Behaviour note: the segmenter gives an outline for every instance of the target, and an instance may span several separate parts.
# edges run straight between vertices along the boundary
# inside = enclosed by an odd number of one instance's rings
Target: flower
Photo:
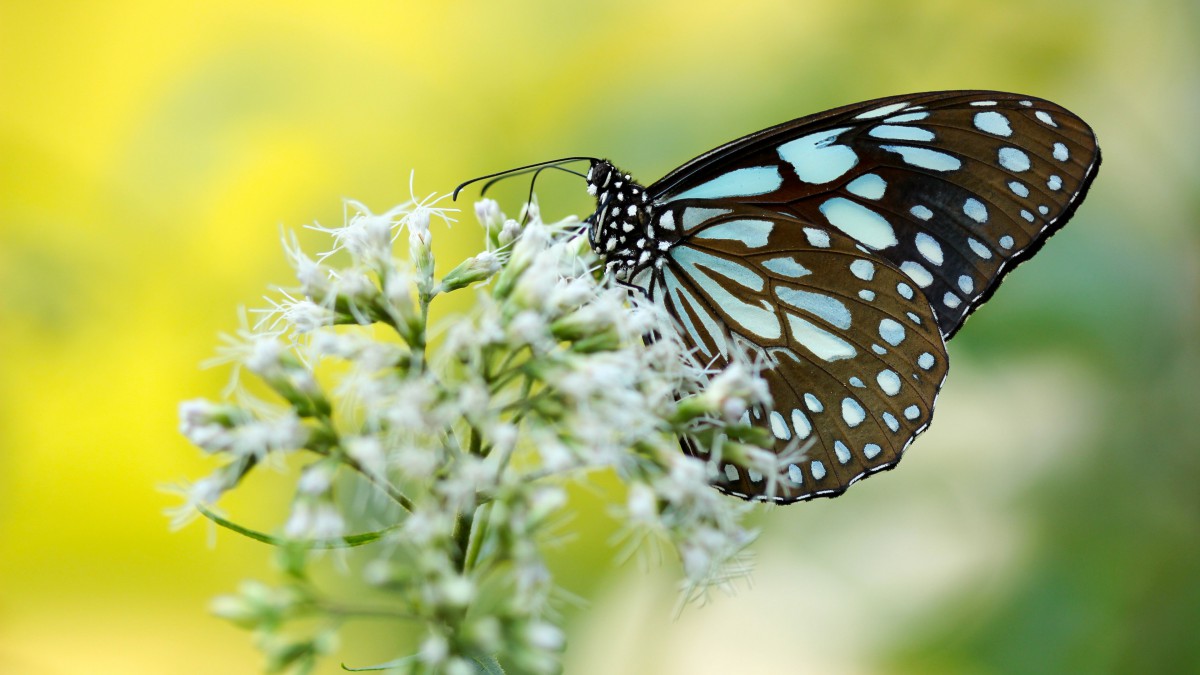
[[[486,246],[437,279],[432,222],[453,220],[434,194],[375,214],[359,202],[347,202],[345,222],[339,227],[313,226],[333,239],[329,250],[314,257],[303,253],[294,235],[283,240],[299,284],[270,298],[256,325],[223,337],[218,362],[232,364],[238,388],[226,403],[196,399],[180,404],[180,430],[197,448],[224,461],[211,475],[179,488],[185,503],[171,512],[173,527],[186,523],[202,505],[210,515],[225,492],[250,486],[242,479],[255,470],[283,469],[295,484],[287,515],[266,534],[219,517],[217,523],[279,546],[289,582],[278,593],[259,583],[215,603],[217,613],[258,633],[270,663],[309,662],[330,650],[332,628],[299,638],[290,630],[293,619],[321,617],[338,626],[347,618],[393,613],[422,632],[417,650],[393,662],[466,673],[486,655],[516,672],[556,673],[565,642],[560,615],[553,611],[554,579],[544,557],[545,545],[559,537],[571,504],[562,485],[602,468],[612,468],[630,487],[621,515],[630,546],[649,541],[669,542],[684,566],[684,600],[697,599],[746,572],[745,550],[756,534],[741,523],[748,506],[709,487],[718,460],[733,461],[776,482],[785,473],[779,457],[750,443],[743,424],[750,406],[769,404],[769,393],[753,367],[740,361],[714,374],[693,359],[661,307],[595,275],[600,266],[575,218],[545,224],[532,204],[520,222],[509,219],[488,199],[475,205]],[[378,593],[371,608],[324,596],[310,572],[328,547],[341,547],[342,574],[357,574]],[[470,313],[430,325],[429,305],[450,293],[473,293]],[[709,462],[682,454],[677,435],[702,429],[715,440]]]

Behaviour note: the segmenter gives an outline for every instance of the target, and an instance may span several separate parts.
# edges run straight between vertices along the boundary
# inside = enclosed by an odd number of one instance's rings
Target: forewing
[[[1058,105],[1040,99],[998,92],[952,91],[877,99],[791,121],[726,144],[683,165],[647,189],[661,209],[682,200],[707,202],[712,208],[745,203],[795,216],[798,220],[826,225],[856,240],[911,278],[933,306],[942,335],[949,340],[975,306],[984,303],[1006,272],[1038,249],[1045,238],[1064,225],[1082,199],[1099,165],[1100,155],[1093,132],[1081,119]]]
[[[789,466],[786,478],[769,493],[769,480],[728,463],[721,466],[717,487],[744,498],[791,502],[839,494],[859,478],[895,465],[906,447],[930,422],[936,397],[947,371],[946,353],[929,304],[905,274],[867,251],[833,227],[808,224],[777,213],[749,207],[713,209],[700,202],[679,201],[669,207],[670,217],[685,227],[685,237],[669,250],[665,264],[653,274],[648,292],[676,318],[682,337],[701,360],[723,368],[737,349],[760,361],[775,404],[771,410],[755,410],[748,420],[771,431],[778,455],[806,447],[806,453]],[[705,454],[685,440],[689,452]]]

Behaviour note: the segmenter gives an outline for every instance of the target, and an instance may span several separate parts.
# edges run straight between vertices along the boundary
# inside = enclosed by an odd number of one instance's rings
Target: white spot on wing
[[[901,385],[901,380],[897,373],[889,369],[885,369],[878,374],[876,380],[882,390],[889,396],[894,396],[900,391]]]
[[[975,114],[973,122],[975,127],[980,130],[993,135],[1005,137],[1011,136],[1012,132],[1008,119],[1001,113],[994,111],[979,112]]]
[[[770,426],[773,434],[777,439],[785,441],[791,439],[791,433],[782,414],[777,411],[772,411],[769,418]]]
[[[737,241],[750,248],[757,248],[766,246],[774,225],[771,221],[752,219],[726,221],[703,229],[693,236],[703,239]]]
[[[781,275],[793,278],[799,278],[811,274],[811,271],[800,264],[792,257],[779,257],[768,259],[762,263],[764,267],[773,272]]]
[[[1013,193],[1020,197],[1025,198],[1029,196],[1029,190],[1025,185],[1018,181],[1009,181],[1008,186]]]
[[[826,476],[826,470],[822,462],[815,460],[810,463],[810,470],[815,480],[820,481]]]
[[[836,227],[865,245],[875,249],[880,249],[894,246],[897,242],[892,226],[882,215],[862,205],[841,197],[834,197],[823,202],[819,209],[829,222]]]
[[[875,174],[865,174],[852,181],[846,186],[846,190],[853,194],[866,199],[877,200],[881,198],[884,194],[886,189],[886,182],[879,176]]]
[[[850,265],[850,270],[854,276],[865,281],[869,281],[873,279],[875,269],[872,263],[863,259],[854,260]]]
[[[879,330],[880,337],[886,342],[894,347],[899,345],[905,339],[906,335],[905,329],[901,324],[890,318],[886,318],[880,321]]]
[[[813,228],[804,228],[803,230],[810,245],[819,248],[828,248],[830,245],[830,239],[827,232]]]
[[[992,255],[991,251],[981,242],[973,238],[968,238],[968,245],[975,254],[981,258],[986,259],[990,259]]]
[[[782,186],[783,176],[776,165],[742,168],[728,172],[670,198],[667,202],[685,199],[716,199],[732,197],[742,197],[766,194],[773,192]]]
[[[968,198],[964,203],[963,210],[966,215],[976,222],[981,224],[986,222],[988,218],[988,212],[986,206],[981,202],[974,198]]]
[[[944,254],[942,248],[935,238],[925,232],[916,234],[915,242],[918,252],[930,262],[935,265],[941,265],[944,261]]]
[[[1053,143],[1053,149],[1052,156],[1059,161],[1066,161],[1069,157],[1069,152],[1067,146],[1060,142]]]
[[[792,424],[796,432],[797,437],[801,439],[807,438],[811,432],[812,428],[811,424],[808,419],[802,411],[798,409],[793,409],[791,413]]]
[[[858,353],[850,343],[835,335],[792,313],[785,313],[793,339],[821,359],[830,362],[852,358]]]
[[[818,413],[823,411],[823,405],[812,393],[806,393],[804,397],[806,405],[811,412]]]
[[[935,137],[934,133],[926,129],[919,127],[889,125],[884,124],[872,128],[868,133],[871,137],[887,140],[913,141],[916,142],[928,142],[933,141]]]
[[[842,416],[847,425],[852,428],[857,427],[865,418],[865,412],[861,405],[855,399],[847,397],[842,400]]]
[[[1040,121],[1050,126],[1054,127],[1058,126],[1049,113],[1040,110],[1035,112],[1035,117]]]
[[[927,287],[932,283],[933,278],[930,272],[920,264],[912,261],[905,261],[900,266],[900,270],[908,276],[922,288]]]
[[[836,440],[834,446],[835,455],[841,464],[847,464],[852,458],[849,449],[841,440]]]
[[[1001,166],[1010,171],[1019,173],[1029,170],[1031,166],[1030,160],[1027,154],[1017,148],[1009,147],[1004,147],[999,150],[998,156],[998,160]]]
[[[927,221],[931,219],[934,213],[930,209],[923,205],[916,205],[911,208],[910,212],[919,219]]]
[[[854,119],[872,119],[885,116],[901,110],[910,105],[906,102],[901,102],[883,106],[857,115]]]
[[[780,285],[775,287],[775,292],[781,301],[811,314],[842,330],[848,330],[851,325],[851,314],[843,303],[830,295],[800,290]]]
[[[859,159],[856,153],[848,146],[834,144],[840,134],[848,131],[850,126],[837,129],[827,130],[808,135],[783,144],[777,148],[778,155],[792,166],[800,180],[814,184],[828,183],[841,177],[858,163]]]
[[[946,153],[922,147],[883,145],[881,149],[899,154],[904,162],[912,166],[943,172],[958,170],[961,166],[961,161],[955,157]]]

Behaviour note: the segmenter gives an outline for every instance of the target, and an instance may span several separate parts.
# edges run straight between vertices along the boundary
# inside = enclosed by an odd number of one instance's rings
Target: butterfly
[[[879,98],[792,120],[716,147],[645,187],[605,159],[578,157],[532,165],[485,178],[588,161],[587,189],[596,199],[596,211],[584,221],[590,245],[604,259],[606,272],[662,306],[674,320],[683,341],[701,361],[719,369],[743,355],[766,365],[762,373],[774,401],[772,409],[753,407],[741,420],[770,431],[777,454],[807,447],[780,482],[726,461],[714,476],[714,487],[743,499],[789,503],[839,495],[860,479],[894,467],[915,438],[928,427],[948,368],[946,345],[970,314],[990,297],[1006,274],[1031,255],[1075,213],[1096,174],[1101,156],[1094,133],[1084,121],[1057,104],[1030,96],[992,91],[945,91]],[[682,438],[684,452],[707,459],[709,454],[694,439]]]

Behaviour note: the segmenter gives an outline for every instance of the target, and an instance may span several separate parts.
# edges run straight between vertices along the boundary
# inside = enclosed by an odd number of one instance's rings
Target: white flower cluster
[[[597,470],[613,470],[630,486],[622,516],[635,544],[650,536],[672,543],[682,560],[687,598],[744,571],[743,553],[754,534],[740,524],[746,505],[709,487],[719,457],[773,478],[782,474],[777,458],[751,444],[755,432],[737,421],[748,406],[767,402],[762,381],[740,364],[714,375],[694,365],[657,307],[596,276],[597,263],[575,218],[547,225],[530,208],[522,222],[506,218],[490,199],[475,206],[486,233],[487,249],[436,278],[429,221],[449,218],[432,198],[404,204],[377,216],[355,202],[343,227],[315,228],[332,236],[335,247],[314,259],[301,251],[294,237],[286,243],[300,286],[273,302],[256,327],[229,339],[221,358],[254,375],[272,391],[274,403],[240,389],[228,404],[189,400],[180,407],[182,432],[201,449],[227,460],[215,473],[190,485],[175,521],[181,525],[198,510],[220,524],[284,549],[290,571],[303,570],[320,548],[360,557],[363,579],[378,591],[371,609],[356,609],[323,594],[300,572],[281,590],[253,583],[214,604],[218,613],[258,632],[272,666],[303,666],[334,646],[332,626],[356,615],[416,619],[425,633],[417,652],[385,665],[399,672],[475,673],[500,665],[518,672],[557,673],[564,637],[552,606],[554,586],[542,550],[567,505],[564,482]],[[302,462],[288,519],[269,535],[227,521],[213,504],[255,467]],[[477,293],[474,311],[430,331],[427,312],[434,298],[469,286]],[[327,617],[330,628],[300,641],[280,630],[293,618]],[[707,440],[714,459],[707,462],[681,452],[679,434]],[[407,232],[407,258],[395,256],[392,246]],[[351,531],[351,524],[372,523],[371,531]]]

